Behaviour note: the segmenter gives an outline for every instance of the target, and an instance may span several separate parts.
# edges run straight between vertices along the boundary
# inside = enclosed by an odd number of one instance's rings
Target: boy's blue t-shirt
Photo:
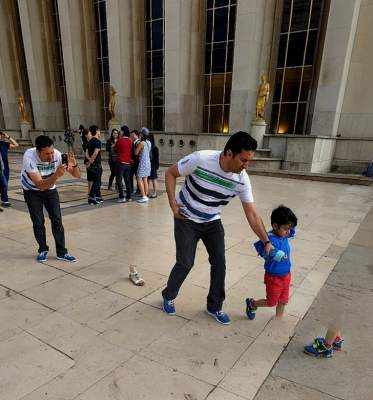
[[[272,231],[268,233],[268,237],[275,249],[270,252],[269,256],[264,249],[264,245],[262,241],[258,241],[254,243],[254,246],[260,256],[264,258],[265,260],[264,268],[267,273],[276,276],[285,276],[290,272],[291,268],[291,259],[289,239],[295,236],[295,228],[291,228],[288,235],[285,237],[281,238],[274,234]],[[275,261],[274,257],[279,250],[285,253],[286,258],[280,261]]]

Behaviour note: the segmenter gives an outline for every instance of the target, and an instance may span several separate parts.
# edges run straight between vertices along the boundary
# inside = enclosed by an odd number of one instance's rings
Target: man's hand
[[[56,170],[54,175],[55,175],[57,179],[63,176],[65,172],[66,168],[66,166],[62,164],[59,166],[58,166]]]
[[[185,205],[181,204],[175,202],[171,207],[172,210],[175,218],[178,219],[183,220],[188,219],[181,213],[180,212],[180,208],[181,210],[184,206]]]
[[[77,163],[74,153],[70,153],[72,152],[68,153],[68,167],[72,167],[77,165]]]
[[[271,242],[270,242],[266,244],[264,248],[264,249],[267,254],[271,254],[270,253],[274,248],[274,247]]]

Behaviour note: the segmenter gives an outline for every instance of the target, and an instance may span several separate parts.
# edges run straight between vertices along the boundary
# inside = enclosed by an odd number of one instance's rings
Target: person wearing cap
[[[140,133],[140,144],[136,147],[135,151],[135,155],[139,155],[139,164],[137,172],[137,180],[139,191],[140,189],[141,197],[137,202],[140,203],[144,203],[148,202],[148,177],[151,172],[151,163],[150,158],[151,144],[148,139],[149,135],[149,129],[142,127]]]

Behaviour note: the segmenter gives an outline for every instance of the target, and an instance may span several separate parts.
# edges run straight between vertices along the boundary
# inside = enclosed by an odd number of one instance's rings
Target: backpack
[[[366,170],[366,171],[363,172],[363,175],[369,177],[373,177],[373,162],[372,160]]]

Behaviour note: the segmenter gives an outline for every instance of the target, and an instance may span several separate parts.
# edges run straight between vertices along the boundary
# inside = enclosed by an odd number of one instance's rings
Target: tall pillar
[[[357,26],[361,0],[331,0],[330,10],[329,15],[321,64],[311,130],[311,134],[317,135],[336,136],[338,128],[351,59],[351,55]]]
[[[102,125],[101,115],[99,81],[98,70],[96,37],[93,4],[92,0],[58,0],[58,7],[64,65],[65,78],[70,127],[76,129],[81,123],[86,127],[93,124]]]
[[[52,28],[52,23],[51,2],[44,0],[18,0],[19,11],[24,44],[26,61],[35,126],[36,129],[59,129],[64,128],[64,123],[61,94],[57,87],[57,74],[55,38]]]
[[[145,67],[144,62],[145,58],[144,33],[144,2],[136,0],[112,0],[106,3],[109,52],[110,83],[117,92],[116,99],[116,118],[121,124],[125,124],[132,128],[138,128],[146,124],[145,97]]]
[[[165,131],[174,132],[201,132],[203,117],[202,113],[203,101],[203,71],[204,33],[205,22],[204,3],[198,0],[165,0],[165,48],[164,52],[165,62]]]
[[[234,60],[233,67],[229,130],[231,132],[235,132],[239,130],[248,131],[250,130],[251,123],[255,115],[256,98],[260,75],[263,73],[268,75],[268,65],[271,48],[274,12],[276,0],[261,0],[259,1],[237,1],[237,8],[234,53]]]

